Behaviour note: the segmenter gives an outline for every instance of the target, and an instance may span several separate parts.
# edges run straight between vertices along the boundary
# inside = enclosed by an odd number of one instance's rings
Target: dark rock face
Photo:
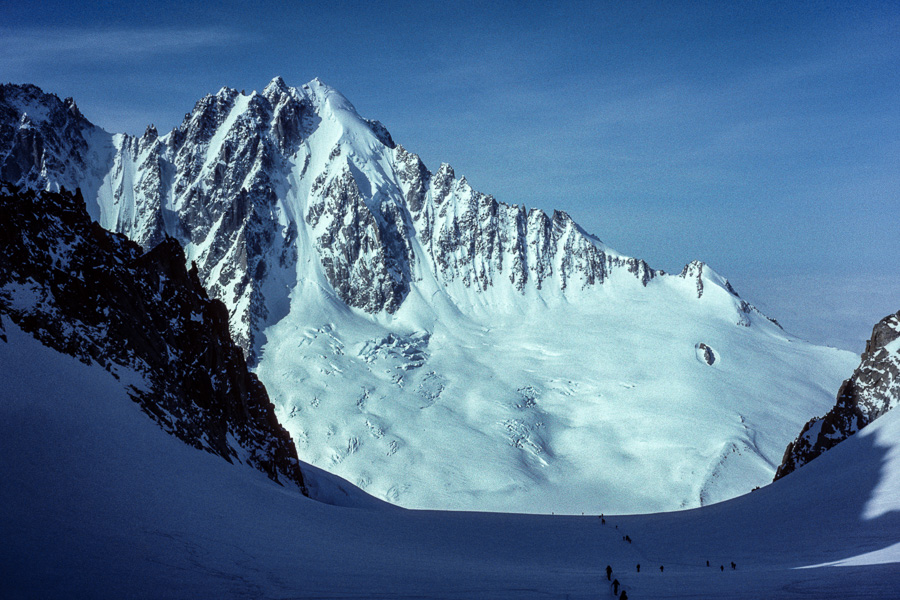
[[[561,290],[565,290],[574,284],[579,288],[602,284],[613,269],[624,268],[646,285],[658,274],[642,260],[609,255],[563,211],[556,211],[550,216],[538,209],[526,210],[522,205],[509,205],[473,189],[464,177],[458,180],[451,166],[444,164],[432,175],[417,156],[397,145],[394,155],[398,176],[415,233],[432,262],[437,277],[445,283],[461,281],[466,287],[483,292],[507,279],[521,293],[530,283],[540,290],[555,277]]]
[[[776,472],[775,481],[805,464],[858,431],[900,403],[900,327],[900,311],[883,319],[876,325],[861,357],[861,362],[851,377],[844,382],[838,391],[836,404],[824,417],[812,419],[804,427],[797,438],[788,445],[781,464]]]
[[[392,149],[396,147],[396,145],[386,127],[379,121],[366,119],[366,123],[370,126],[376,136],[385,147]]]
[[[703,362],[711,367],[716,361],[715,354],[711,347],[704,343],[699,343],[697,346],[698,355]]]
[[[203,247],[196,260],[200,278],[212,296],[223,300],[230,309],[231,334],[253,364],[262,341],[259,337],[271,317],[270,306],[283,304],[289,290],[270,287],[269,294],[279,296],[266,298],[262,291],[269,279],[289,282],[295,277],[296,249],[293,245],[297,228],[279,224],[276,192],[278,167],[283,163],[285,153],[292,153],[315,126],[315,118],[308,103],[290,93],[282,81],[276,79],[260,94],[243,97],[235,90],[225,88],[200,100],[177,129],[157,146],[162,170],[171,173],[168,179],[153,179],[152,193],[143,196],[135,193],[135,202],[149,215],[160,215],[162,200],[168,194],[177,199],[176,224],[167,230],[184,243]],[[158,233],[155,227],[142,227],[136,231],[118,225],[117,229],[146,247]],[[128,198],[132,191],[125,186],[117,191],[121,198]],[[148,159],[137,153],[132,155],[140,162]],[[242,109],[235,108],[238,102],[246,104]],[[224,127],[230,117],[230,127]]]
[[[685,266],[679,276],[684,279],[692,279],[696,282],[697,298],[702,298],[704,287],[702,276],[705,265],[703,262],[697,261],[693,261]]]
[[[123,235],[106,231],[88,217],[81,194],[23,191],[10,184],[0,184],[0,313],[46,345],[85,362],[102,365],[125,384],[132,398],[164,429],[191,446],[256,467],[276,481],[291,482],[306,490],[291,437],[278,423],[264,386],[249,372],[241,349],[231,341],[227,311],[221,302],[209,298],[200,283],[196,268],[186,269],[184,252],[176,240],[169,237],[147,252]]]
[[[373,212],[368,209],[350,170],[346,168],[339,176],[331,180],[321,196],[321,200],[311,205],[306,220],[315,229],[322,223],[321,234],[315,239],[325,274],[338,296],[349,305],[374,313],[383,310],[394,313],[409,291],[409,242],[398,233],[403,230],[402,214],[396,215],[401,224],[385,221],[380,225]]]

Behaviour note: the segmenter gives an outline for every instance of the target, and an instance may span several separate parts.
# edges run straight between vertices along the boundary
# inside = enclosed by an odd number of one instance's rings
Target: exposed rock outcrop
[[[80,192],[38,192],[3,183],[0,187],[0,313],[46,345],[86,363],[100,364],[123,382],[135,402],[164,429],[191,446],[211,452],[231,462],[240,461],[260,469],[275,481],[294,483],[304,489],[304,481],[292,439],[278,423],[264,386],[249,372],[241,349],[230,340],[227,311],[222,303],[208,297],[200,282],[196,268],[186,269],[184,252],[177,241],[169,236],[147,252],[127,237],[104,230],[88,216]]]
[[[884,318],[876,325],[861,357],[861,362],[850,378],[844,381],[839,390],[835,407],[823,417],[810,420],[803,428],[796,440],[789,444],[775,476],[776,480],[794,471],[855,433],[900,403],[900,312]]]
[[[700,343],[696,346],[697,354],[698,358],[711,367],[715,363],[716,359],[715,353],[711,347],[704,343]]]

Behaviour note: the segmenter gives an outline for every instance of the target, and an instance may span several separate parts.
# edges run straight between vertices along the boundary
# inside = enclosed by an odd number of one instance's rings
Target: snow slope
[[[658,286],[642,288],[638,282],[632,290],[624,286],[595,303],[543,305],[481,319],[459,317],[451,308],[422,325],[405,307],[383,325],[348,311],[340,320],[308,299],[297,304],[306,308],[266,331],[269,339],[258,372],[279,407],[279,419],[294,437],[301,458],[340,475],[376,495],[405,506],[531,512],[649,512],[695,506],[735,496],[770,481],[787,443],[806,414],[825,412],[849,362],[843,352],[810,346],[764,322],[745,329],[726,319],[716,319],[691,295]],[[708,366],[696,351],[699,343],[707,343],[717,358]]]
[[[563,212],[547,213],[501,202],[477,190],[445,164],[432,173],[415,155],[395,143],[381,124],[362,118],[346,98],[317,79],[294,89],[277,77],[259,94],[225,88],[200,100],[178,128],[161,136],[152,127],[142,136],[91,137],[87,132],[53,137],[60,148],[72,137],[71,160],[59,174],[43,158],[29,167],[32,129],[23,130],[21,112],[55,101],[35,88],[1,87],[0,102],[10,97],[8,127],[0,127],[0,142],[13,148],[0,161],[0,175],[13,174],[27,184],[53,186],[60,177],[70,186],[76,164],[84,163],[88,205],[101,224],[150,247],[169,234],[181,241],[210,294],[227,304],[233,339],[245,349],[305,460],[345,478],[374,495],[407,507],[544,512],[643,512],[696,506],[736,496],[770,480],[788,442],[809,418],[826,412],[841,381],[857,362],[851,353],[810,345],[786,333],[737,295],[727,281],[701,262],[692,262],[679,274],[664,274],[639,259],[623,256],[583,230]],[[73,110],[55,99],[58,121],[70,123]],[[40,135],[56,134],[48,123]]]
[[[602,572],[608,563],[631,598],[895,598],[900,582],[900,415],[893,411],[799,471],[752,494],[702,509],[652,515],[608,516],[603,526],[596,515],[574,517],[404,510],[368,501],[358,491],[338,506],[316,502],[276,484],[257,471],[193,449],[162,431],[127,397],[121,384],[104,371],[50,350],[6,321],[0,347],[0,476],[1,594],[7,598],[414,598],[497,599],[613,597]]]

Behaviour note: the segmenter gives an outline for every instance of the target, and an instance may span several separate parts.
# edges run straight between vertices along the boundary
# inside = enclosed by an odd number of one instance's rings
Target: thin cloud
[[[164,55],[181,54],[203,48],[219,47],[241,41],[241,37],[237,32],[215,27],[187,28],[95,29],[62,29],[54,28],[22,29],[0,28],[0,69],[12,71],[54,64],[127,63]]]

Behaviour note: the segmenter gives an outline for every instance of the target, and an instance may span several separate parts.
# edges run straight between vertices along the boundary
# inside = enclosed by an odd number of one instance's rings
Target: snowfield
[[[292,433],[301,459],[337,474],[378,497],[406,507],[541,513],[652,512],[699,506],[737,496],[771,480],[788,443],[811,416],[825,413],[832,406],[837,388],[859,359],[851,353],[812,345],[791,336],[761,316],[739,314],[730,295],[712,285],[699,301],[691,281],[675,278],[654,280],[646,288],[627,273],[573,298],[528,299],[485,292],[487,307],[465,306],[442,289],[419,286],[396,314],[375,318],[322,299],[320,289],[297,288],[288,317],[266,330],[267,341],[257,372],[277,406],[280,421]],[[713,363],[705,362],[699,344],[709,347]],[[753,319],[750,327],[738,325],[739,318]]]
[[[0,396],[0,506],[2,593],[7,598],[419,598],[489,599],[552,598],[590,599],[613,597],[603,572],[608,563],[630,598],[896,598],[900,581],[900,416],[893,410],[861,432],[785,479],[733,500],[698,509],[647,515],[617,516],[607,512],[604,526],[597,515],[561,516],[403,510],[382,503],[331,476],[306,468],[317,495],[338,505],[314,501],[270,481],[258,471],[191,448],[159,429],[128,397],[122,384],[98,366],[87,366],[44,347],[4,319],[4,341],[0,341],[0,370],[4,383]]]

